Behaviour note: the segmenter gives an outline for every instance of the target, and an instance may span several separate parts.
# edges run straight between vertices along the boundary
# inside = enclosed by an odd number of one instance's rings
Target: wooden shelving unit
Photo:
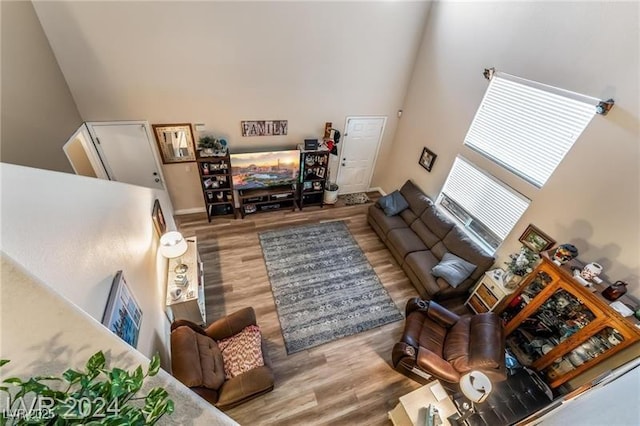
[[[233,191],[233,184],[231,176],[231,167],[229,154],[222,156],[212,156],[204,157],[197,153],[197,162],[201,185],[209,223],[215,217],[225,216],[228,217],[236,217],[236,212]]]
[[[301,166],[300,181],[300,209],[308,205],[318,205],[323,206],[323,196],[329,168],[329,156],[330,152],[327,150],[304,150],[302,145],[298,145],[298,149],[301,151],[300,168]]]

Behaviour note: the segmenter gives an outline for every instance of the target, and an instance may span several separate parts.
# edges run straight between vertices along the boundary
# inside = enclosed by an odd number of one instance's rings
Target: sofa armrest
[[[255,312],[252,307],[247,307],[219,319],[208,326],[205,330],[206,335],[217,341],[227,338],[236,334],[249,325],[256,325],[256,319]]]
[[[436,377],[441,380],[451,383],[458,383],[460,379],[460,375],[453,367],[450,363],[431,351],[421,346],[418,349],[418,353],[416,361],[417,366],[422,370]]]
[[[219,390],[219,398],[216,404],[219,408],[224,409],[233,407],[253,397],[267,392],[273,389],[274,385],[274,377],[271,369],[265,366],[261,366],[248,371],[225,382]]]
[[[409,358],[410,361],[415,362],[416,357],[417,353],[416,349],[412,346],[403,342],[399,342],[394,345],[392,352],[392,362],[394,367],[397,367],[400,362],[407,358]]]
[[[448,328],[449,328],[459,321],[460,316],[452,312],[433,301],[429,301],[429,307],[427,313],[428,317],[432,319],[442,326]]]
[[[190,328],[197,333],[207,336],[206,335],[205,331],[202,326],[199,325],[188,320],[182,319],[178,319],[180,320],[175,320],[171,325],[171,329],[170,327],[171,332],[172,332],[179,327],[184,326],[186,326]]]
[[[429,304],[429,300],[423,300],[419,297],[415,297],[408,300],[406,304],[405,311],[405,318],[409,316],[409,314],[415,311],[421,311],[426,314],[428,310]]]

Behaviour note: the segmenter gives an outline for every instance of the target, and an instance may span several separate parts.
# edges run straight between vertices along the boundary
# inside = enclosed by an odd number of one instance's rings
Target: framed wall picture
[[[520,236],[519,240],[523,245],[536,253],[550,249],[557,242],[532,224],[529,224],[522,235]]]
[[[431,172],[433,166],[436,159],[437,155],[428,149],[429,148],[424,147],[421,155],[419,160],[419,164],[429,172]]]
[[[152,212],[152,216],[154,227],[159,236],[162,236],[166,231],[166,223],[161,207],[160,203],[158,199],[154,200],[154,204]]]
[[[102,324],[123,340],[135,348],[137,344],[141,324],[142,312],[139,304],[134,297],[124,278],[123,271],[119,270],[114,277],[102,320]]]
[[[178,124],[154,124],[152,126],[160,152],[164,164],[178,163],[183,162],[192,162],[196,161],[195,146],[192,128],[190,123],[182,123]]]

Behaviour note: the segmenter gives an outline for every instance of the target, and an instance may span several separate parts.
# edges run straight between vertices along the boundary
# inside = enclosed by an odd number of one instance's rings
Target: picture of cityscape
[[[296,150],[280,151],[256,153],[232,154],[230,157],[231,161],[233,185],[235,190],[267,188],[269,187],[289,185],[298,182],[300,167],[300,151]]]

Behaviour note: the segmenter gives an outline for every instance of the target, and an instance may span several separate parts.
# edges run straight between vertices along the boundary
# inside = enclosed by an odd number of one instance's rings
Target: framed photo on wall
[[[543,232],[538,228],[532,224],[528,224],[530,225],[525,229],[524,233],[520,236],[519,240],[523,245],[536,253],[539,253],[546,250],[552,248],[556,241]]]
[[[142,312],[139,304],[134,297],[124,278],[123,271],[119,270],[114,277],[102,320],[102,324],[123,340],[135,348],[137,344],[141,324]]]
[[[166,223],[161,207],[160,203],[158,199],[154,200],[154,204],[152,212],[152,216],[154,227],[159,236],[162,236],[166,231]]]
[[[429,148],[424,147],[421,155],[419,160],[419,164],[429,172],[431,172],[432,168],[437,157],[437,155],[428,149]]]

